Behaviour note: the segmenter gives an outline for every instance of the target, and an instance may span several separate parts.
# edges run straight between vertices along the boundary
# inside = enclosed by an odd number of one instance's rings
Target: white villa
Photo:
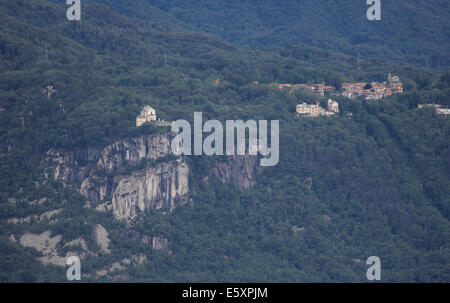
[[[151,106],[145,106],[142,110],[139,116],[137,116],[136,121],[136,126],[138,127],[143,125],[144,123],[153,121],[157,121],[155,108],[154,110]]]

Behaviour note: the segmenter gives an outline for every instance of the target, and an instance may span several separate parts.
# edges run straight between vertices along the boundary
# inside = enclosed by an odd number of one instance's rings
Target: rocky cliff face
[[[155,160],[168,155],[171,153],[171,141],[173,137],[173,134],[162,135],[158,134],[156,135],[143,136],[135,138],[122,140],[118,141],[111,145],[106,147],[102,152],[96,164],[96,168],[104,169],[108,171],[113,171],[122,167],[126,164],[138,164],[142,159],[151,160]]]
[[[147,135],[135,138],[122,139],[102,149],[87,148],[66,152],[52,150],[48,151],[41,164],[52,172],[55,179],[77,186],[81,194],[94,204],[100,204],[95,208],[104,209],[112,209],[116,219],[127,220],[150,209],[163,209],[171,211],[184,202],[189,191],[189,166],[181,159],[174,159],[164,158],[171,154],[171,141],[175,133]],[[257,156],[236,156],[216,161],[203,179],[206,183],[210,177],[216,177],[225,183],[232,183],[242,189],[248,189],[253,185],[257,169]],[[145,165],[141,161],[148,161]]]
[[[172,211],[178,204],[182,203],[184,196],[189,192],[188,180],[189,168],[183,161],[179,160],[165,163],[136,172],[131,175],[116,180],[117,184],[112,195],[112,202],[114,213],[117,218],[129,218],[143,212],[147,209],[165,209]]]
[[[138,164],[141,160],[156,160],[171,154],[170,143],[174,136],[173,132],[165,135],[160,134],[148,135],[132,138],[127,138],[119,140],[112,144],[107,146],[101,150],[93,148],[76,149],[75,151],[62,152],[54,150],[49,150],[42,162],[43,166],[52,169],[55,179],[68,183],[80,183],[89,174],[95,169],[103,170],[107,172],[112,172],[121,169],[128,165]]]
[[[166,209],[170,211],[183,201],[183,197],[187,194],[189,189],[188,182],[189,166],[181,159],[164,161],[164,157],[171,154],[170,144],[174,134],[170,133],[164,135],[160,134],[148,135],[135,138],[122,139],[100,150],[90,148],[77,150],[69,152],[61,152],[50,150],[41,164],[53,173],[54,178],[63,182],[78,185],[81,194],[94,203],[105,201],[112,204],[114,215],[119,219],[129,219],[149,209]],[[145,165],[137,166],[144,160],[150,161]]]
[[[231,183],[235,184],[238,188],[243,189],[248,189],[253,186],[255,178],[257,172],[257,168],[258,156],[235,156],[233,157],[228,157],[225,161],[221,162],[216,162],[213,166],[209,174],[204,180],[207,181],[210,177],[214,176],[221,180],[222,182],[227,183]]]

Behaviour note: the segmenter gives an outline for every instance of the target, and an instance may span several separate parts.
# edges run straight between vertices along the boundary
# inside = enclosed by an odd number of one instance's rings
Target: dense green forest
[[[381,1],[381,21],[368,21],[366,15],[369,7],[364,0],[341,0],[337,2],[332,0],[289,0],[279,1],[271,0],[261,1],[241,0],[225,1],[213,0],[139,0],[129,4],[119,0],[94,0],[109,5],[119,12],[146,20],[155,20],[155,15],[159,16],[158,20],[179,26],[181,22],[188,25],[192,28],[217,35],[227,40],[241,45],[268,46],[305,44],[369,59],[387,59],[391,61],[406,62],[436,68],[449,67],[449,21],[450,7],[447,0],[422,1],[418,0],[388,1]]]
[[[211,282],[365,282],[367,256],[378,255],[383,263],[383,282],[449,282],[450,196],[450,119],[436,115],[432,109],[417,109],[418,104],[435,103],[450,107],[450,71],[426,68],[448,66],[447,2],[435,1],[425,4],[400,1],[396,7],[386,1],[385,16],[398,21],[387,21],[378,27],[363,24],[365,4],[353,6],[347,0],[331,9],[334,2],[288,1],[282,7],[271,1],[252,6],[241,1],[224,2],[204,1],[134,1],[135,6],[118,1],[91,1],[83,4],[81,22],[69,22],[65,17],[67,7],[59,1],[32,0],[0,1],[0,282],[40,282],[65,280],[65,268],[43,266],[36,259],[40,253],[10,241],[10,234],[18,237],[28,230],[38,233],[50,230],[68,242],[82,236],[91,250],[99,251],[91,232],[94,224],[102,224],[110,231],[112,254],[87,257],[83,262],[83,273],[91,273],[135,253],[145,254],[149,262],[126,270],[130,281]],[[245,190],[214,180],[207,186],[200,179],[213,160],[206,158],[187,158],[192,174],[190,188],[194,203],[180,207],[168,216],[157,210],[141,216],[129,225],[115,219],[111,212],[101,213],[83,207],[86,200],[76,189],[45,178],[40,162],[48,149],[65,150],[89,146],[102,147],[121,137],[131,137],[161,131],[151,126],[135,128],[135,119],[142,107],[148,104],[157,109],[159,117],[169,121],[180,119],[192,120],[194,111],[202,111],[207,119],[255,119],[280,120],[280,161],[278,166],[262,169],[253,187]],[[405,93],[376,101],[352,100],[337,96],[341,112],[337,116],[303,120],[294,116],[298,102],[327,101],[303,90],[291,93],[264,85],[271,83],[315,83],[324,81],[337,86],[346,81],[385,81],[389,72],[400,76],[405,85]],[[124,232],[166,236],[170,243],[170,254],[152,250],[138,240],[122,236]],[[20,224],[8,224],[8,218],[26,216],[61,207],[57,223],[50,225],[45,221]],[[348,14],[362,8],[361,19],[354,20],[338,13],[345,10]],[[56,90],[50,97],[41,91],[50,85]],[[438,17],[412,18],[419,11]],[[304,14],[297,21],[292,5]],[[46,197],[45,204],[29,203]],[[192,30],[204,30],[220,37]],[[215,79],[221,79],[220,85],[212,85]],[[423,33],[433,27],[432,35]],[[293,226],[305,229],[294,232]],[[359,30],[349,34],[349,28]]]

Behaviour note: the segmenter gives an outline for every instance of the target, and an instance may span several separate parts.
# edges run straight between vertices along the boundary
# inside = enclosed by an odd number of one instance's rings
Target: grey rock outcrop
[[[62,242],[63,238],[62,235],[56,235],[51,238],[51,231],[46,231],[40,234],[26,233],[20,237],[18,242],[24,247],[29,247],[35,249],[43,255],[37,259],[37,260],[46,265],[50,264],[63,267],[66,266],[67,259],[72,256],[77,256],[83,259],[88,255],[94,255],[89,249],[84,239],[81,237],[63,245],[63,248],[69,249],[71,250],[62,255],[60,250],[58,252],[58,245]],[[109,251],[108,247],[109,243],[108,233],[99,224],[94,231],[101,247],[106,249],[107,253]],[[81,251],[78,249],[72,249],[77,246],[81,247]]]
[[[182,197],[187,194],[189,190],[188,181],[189,168],[183,161],[179,160],[166,163],[162,163],[144,170],[136,172],[131,175],[116,179],[117,184],[112,195],[112,203],[114,211],[114,215],[118,218],[123,219],[131,218],[148,209],[167,209],[171,211],[181,202]]]
[[[97,212],[105,212],[111,210],[112,210],[112,204],[111,204],[107,202],[106,202],[104,203],[103,203],[97,206],[95,209]]]
[[[46,156],[41,163],[42,166],[51,169],[54,175],[54,179],[69,183],[80,183],[96,169],[111,172],[121,169],[128,165],[138,164],[142,160],[156,160],[170,154],[171,150],[170,143],[175,134],[169,133],[167,134],[160,134],[146,135],[134,138],[126,138],[119,140],[112,144],[107,146],[101,150],[89,147],[87,148],[64,152],[51,149],[47,152]]]
[[[33,248],[42,253],[42,257],[38,258],[41,263],[45,265],[50,264],[65,267],[67,258],[71,256],[76,256],[77,254],[73,252],[69,252],[62,256],[58,254],[57,247],[58,243],[60,243],[62,239],[62,235],[57,235],[53,237],[50,236],[51,232],[47,230],[45,233],[39,234],[26,233],[20,237],[19,241],[21,245],[25,247],[29,247]]]
[[[151,209],[160,209],[171,211],[188,200],[187,195],[189,191],[189,168],[186,162],[180,158],[175,160],[167,156],[171,154],[171,143],[175,133],[156,134],[118,140],[102,149],[88,148],[65,152],[50,150],[40,165],[50,170],[56,180],[77,186],[81,194],[87,198],[93,206],[100,211],[112,210],[116,218],[122,220],[129,220],[142,213]],[[232,183],[242,189],[247,189],[254,185],[257,170],[258,156],[236,156],[219,159],[211,167],[203,179],[207,184],[209,178],[216,177],[225,183]]]
[[[126,164],[138,164],[142,159],[155,160],[171,154],[171,141],[174,135],[170,133],[166,135],[155,134],[157,135],[142,136],[135,138],[120,140],[111,145],[107,146],[101,153],[100,157],[96,164],[97,167],[109,171],[113,171],[121,168]]]
[[[14,235],[15,234],[11,234],[9,237],[9,240],[14,243],[18,242],[17,241]]]
[[[94,235],[97,243],[100,247],[100,248],[103,253],[111,253],[110,249],[109,248],[110,239],[109,238],[109,234],[106,230],[102,225],[98,224],[94,229]]]
[[[138,214],[150,209],[161,209],[173,210],[189,191],[188,181],[189,167],[182,159],[164,161],[163,157],[171,155],[171,141],[174,136],[173,132],[168,134],[157,134],[119,140],[101,150],[90,148],[68,152],[59,152],[51,149],[47,154],[41,165],[51,170],[55,179],[72,184],[78,184],[81,194],[94,203],[104,202],[102,209],[108,209],[110,204],[117,219],[125,220],[133,218]],[[149,165],[141,165],[143,161],[154,161]]]
[[[85,240],[81,237],[78,238],[72,241],[65,244],[64,247],[68,247],[79,246],[84,250],[82,251],[88,252],[88,248],[86,243]]]
[[[9,218],[7,222],[10,223],[15,224],[19,224],[35,222],[41,222],[47,219],[50,220],[52,217],[61,213],[62,209],[55,209],[57,210],[53,210],[47,211],[38,216],[39,215],[31,215],[27,217],[23,218]],[[56,221],[54,220],[49,222],[51,223],[49,224],[56,223]]]

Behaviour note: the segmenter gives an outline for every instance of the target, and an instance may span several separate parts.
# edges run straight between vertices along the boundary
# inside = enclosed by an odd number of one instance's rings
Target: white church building
[[[139,116],[137,116],[136,121],[136,126],[138,127],[143,125],[144,123],[153,121],[157,121],[155,108],[154,110],[151,106],[145,106],[142,110]]]

